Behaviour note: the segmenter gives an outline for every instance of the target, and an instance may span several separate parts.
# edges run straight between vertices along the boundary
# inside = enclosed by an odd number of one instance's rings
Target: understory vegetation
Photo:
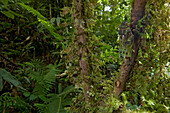
[[[169,98],[170,84],[169,80],[170,74],[170,21],[170,2],[167,0],[1,0],[0,3],[0,113],[139,113],[169,113],[169,107],[170,103]],[[144,11],[142,16],[135,21],[136,17],[140,16],[140,12],[134,11],[138,1],[144,1]]]

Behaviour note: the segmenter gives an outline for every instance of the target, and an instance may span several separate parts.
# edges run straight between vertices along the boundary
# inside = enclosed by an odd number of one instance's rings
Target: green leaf
[[[67,98],[69,99],[64,99],[62,102],[62,106],[67,106],[71,105],[72,101],[72,98]]]
[[[45,104],[35,103],[34,106],[38,109],[38,113],[49,113],[49,111],[46,105]]]
[[[126,105],[128,102],[125,94],[123,93],[121,94],[124,105]]]
[[[56,18],[57,24],[58,26],[60,23],[61,18],[59,17]]]
[[[56,18],[51,18],[50,23],[53,24],[56,20]]]
[[[8,0],[1,0],[1,1],[5,6],[6,8],[8,4]]]
[[[2,91],[3,87],[3,82],[1,74],[0,75],[0,91]]]
[[[51,22],[46,21],[47,19],[37,11],[34,9],[27,5],[25,5],[21,3],[18,4],[20,5],[29,11],[34,15],[37,16],[38,21],[42,23],[40,24],[43,24],[45,27],[56,39],[61,40],[62,40],[62,37],[58,34],[54,32],[55,28],[49,23]],[[59,20],[56,21],[59,23]]]
[[[2,13],[9,18],[14,19],[14,15],[8,11],[1,11],[1,13]]]
[[[61,97],[56,97],[58,98],[55,98],[52,102],[48,104],[48,106],[50,113],[60,113],[61,107],[62,109],[61,104],[62,100]]]
[[[36,16],[41,19],[45,19],[45,17],[39,13],[39,12],[32,8],[27,5],[21,3],[17,3],[23,7]]]
[[[30,66],[35,67],[32,63],[28,62],[25,62],[26,65]]]
[[[38,97],[37,96],[32,94],[30,97],[30,100],[34,100]]]
[[[45,25],[44,26],[55,38],[59,40],[62,40],[62,37],[58,34],[54,32],[54,30],[55,28],[48,22],[40,18],[38,18],[38,21],[42,23],[41,24]]]
[[[63,92],[58,95],[59,96],[63,96],[63,98],[68,94],[74,90],[75,88],[75,87],[71,85],[71,86],[66,87]]]
[[[17,80],[16,79],[16,78],[9,73],[9,72],[4,69],[0,68],[0,75],[2,78],[10,83],[11,83],[15,86],[21,89],[25,90],[21,85],[21,83]]]
[[[41,100],[46,101],[47,99],[44,95],[40,95],[39,97]]]
[[[59,95],[62,91],[62,87],[61,83],[59,83],[58,88]]]
[[[72,101],[72,98],[64,98],[64,96],[65,96],[69,93],[75,89],[74,86],[70,86],[66,87],[62,93],[57,95],[58,94],[50,94],[47,96],[51,97],[45,102],[48,103],[49,103],[48,106],[50,113],[66,113],[66,109],[65,111],[64,107],[70,105]],[[58,86],[61,87],[61,84]]]
[[[30,96],[30,92],[25,92],[22,94],[26,97]]]
[[[8,10],[10,13],[16,16],[18,16],[24,18],[26,18],[24,16],[14,12],[15,11]]]
[[[23,78],[25,78],[27,82],[31,84],[30,80],[26,77]]]
[[[157,104],[155,105],[157,109],[156,113],[169,113],[169,109],[168,111],[169,107],[168,107],[163,104]]]

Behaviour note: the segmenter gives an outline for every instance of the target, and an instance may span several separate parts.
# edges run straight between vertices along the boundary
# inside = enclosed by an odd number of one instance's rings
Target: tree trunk
[[[88,73],[88,60],[87,45],[86,47],[87,43],[87,37],[88,39],[87,33],[84,29],[86,28],[86,22],[85,5],[85,0],[73,0],[74,12],[74,18],[75,34],[75,43],[77,44],[78,52],[79,62],[78,60],[79,65],[80,75],[82,79],[81,78],[82,82],[82,86],[84,91],[84,95],[85,101],[88,101],[87,91],[89,90],[88,81],[88,77],[87,79]]]
[[[122,93],[125,88],[127,80],[130,76],[131,71],[135,64],[135,60],[137,57],[140,44],[140,42],[141,38],[140,33],[143,33],[144,26],[142,27],[141,28],[138,24],[138,22],[142,17],[143,19],[144,13],[145,15],[145,10],[146,0],[134,0],[132,5],[131,18],[131,22],[130,26],[133,36],[133,45],[130,59],[129,57],[125,57],[124,61],[121,67],[120,68],[120,74],[117,81],[116,81],[115,85],[116,85],[115,89],[115,93],[118,98],[121,93]]]

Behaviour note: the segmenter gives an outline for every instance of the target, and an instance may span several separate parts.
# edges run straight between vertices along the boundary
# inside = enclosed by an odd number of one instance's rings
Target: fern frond
[[[59,73],[60,69],[59,71],[56,66],[51,64],[45,67],[48,68],[46,70],[46,74],[42,75],[41,74],[42,78],[38,80],[33,92],[34,92],[35,95],[46,95],[52,88],[55,82],[56,78],[55,74]]]
[[[38,113],[50,113],[46,105],[44,104],[37,103],[33,105],[38,109]]]
[[[70,86],[66,87],[62,93],[58,94],[51,94],[47,96],[51,97],[45,102],[48,103],[48,106],[50,113],[64,113],[68,112],[63,108],[66,106],[70,105],[72,101],[72,98],[66,98],[66,94],[67,95],[75,89],[74,86]]]
[[[66,87],[63,92],[58,95],[59,96],[63,96],[64,97],[75,89],[75,87],[71,85],[71,86]]]
[[[36,16],[41,19],[47,20],[44,16],[39,13],[39,12],[32,8],[27,5],[21,3],[17,3],[20,5],[24,8],[26,9],[33,14],[35,15],[33,16]]]
[[[51,25],[49,21],[47,21],[47,19],[37,11],[29,6],[21,3],[17,3],[20,5],[24,8],[28,10],[30,12],[35,16],[37,16],[38,21],[42,24],[44,25],[44,26],[56,39],[61,40],[62,40],[62,37],[58,34],[54,32],[55,30],[55,28]]]

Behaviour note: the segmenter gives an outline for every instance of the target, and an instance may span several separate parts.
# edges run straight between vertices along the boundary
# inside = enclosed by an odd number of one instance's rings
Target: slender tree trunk
[[[115,89],[115,93],[117,97],[122,93],[125,88],[127,80],[129,77],[133,67],[134,67],[135,64],[135,60],[137,57],[140,44],[140,42],[141,38],[140,33],[143,33],[144,26],[142,27],[141,28],[138,24],[138,22],[142,17],[143,19],[144,13],[145,15],[145,10],[146,0],[134,0],[132,5],[131,18],[131,22],[130,26],[133,36],[134,40],[132,50],[130,59],[129,57],[125,57],[124,61],[120,69],[120,77],[119,75],[118,79],[115,84],[116,85]]]
[[[78,49],[79,65],[80,74],[82,82],[84,93],[85,102],[86,101],[88,101],[87,91],[89,90],[88,81],[88,77],[87,79],[88,73],[88,60],[87,45],[86,47],[87,43],[87,41],[88,35],[87,37],[87,32],[85,32],[86,25],[86,21],[85,6],[85,0],[73,0],[74,12],[73,16],[74,16],[75,35],[75,41],[77,42],[75,42],[78,46],[77,45]]]

